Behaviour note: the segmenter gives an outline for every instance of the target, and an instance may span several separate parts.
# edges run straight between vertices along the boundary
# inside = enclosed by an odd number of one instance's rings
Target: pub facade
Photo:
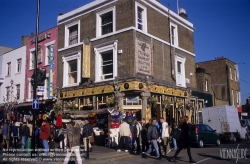
[[[58,69],[57,74],[57,98],[61,101],[64,112],[75,113],[86,115],[91,118],[95,118],[104,111],[111,113],[114,111],[118,112],[121,117],[127,117],[131,115],[138,119],[145,118],[148,122],[151,117],[159,118],[164,117],[167,121],[176,120],[181,116],[188,115],[191,122],[196,122],[196,112],[198,101],[196,97],[191,96],[191,92],[196,89],[195,63],[194,44],[194,25],[187,20],[187,16],[184,9],[181,10],[179,15],[170,10],[155,0],[125,0],[121,1],[113,0],[102,0],[98,1],[94,1],[84,6],[64,14],[58,15],[58,52],[57,65]],[[93,119],[92,126],[101,122]]]

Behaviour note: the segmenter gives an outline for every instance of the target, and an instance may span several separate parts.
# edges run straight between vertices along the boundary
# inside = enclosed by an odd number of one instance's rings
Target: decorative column
[[[151,96],[150,90],[151,80],[150,82],[148,75],[146,78],[146,88],[145,92],[143,92],[141,93],[142,99],[142,107],[141,114],[142,118],[145,118],[147,122],[150,118],[147,118],[147,116],[146,111],[149,110],[148,112],[151,113],[150,111],[150,107],[148,105],[148,100]]]
[[[116,77],[114,81],[114,87],[115,101],[115,107],[116,109],[122,111],[123,113],[123,97],[126,95],[120,91],[119,83],[118,82],[118,78]]]

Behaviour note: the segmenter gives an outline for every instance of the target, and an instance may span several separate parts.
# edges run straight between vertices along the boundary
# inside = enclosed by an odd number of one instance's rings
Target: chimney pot
[[[181,8],[180,8],[179,12],[179,16],[187,20],[187,15],[185,9]]]

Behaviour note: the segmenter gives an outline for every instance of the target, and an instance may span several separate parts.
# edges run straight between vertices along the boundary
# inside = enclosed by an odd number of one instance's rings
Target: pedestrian
[[[176,140],[178,131],[178,127],[174,119],[172,119],[171,134],[173,144],[174,148],[173,149],[175,152],[177,149],[177,144]]]
[[[17,148],[18,134],[18,128],[14,125],[12,123],[12,125],[10,129],[10,133],[12,133],[13,139],[12,137],[13,141],[12,139],[11,142],[12,144],[12,140],[14,143],[14,148],[16,149]]]
[[[10,147],[9,146],[9,143],[7,142],[8,138],[8,129],[9,127],[5,121],[4,124],[2,128],[2,133],[4,141],[6,144],[6,148]]]
[[[24,149],[26,142],[28,138],[29,136],[30,138],[30,128],[26,125],[28,124],[23,124],[22,127],[21,131],[20,135],[21,133],[22,143],[22,149]]]
[[[93,127],[90,125],[88,120],[83,121],[85,122],[84,126],[83,127],[83,139],[85,152],[87,152],[87,138],[90,139],[90,138],[92,135],[93,131]],[[90,141],[89,139],[89,144],[88,143],[89,147],[89,151],[92,152],[92,147]]]
[[[36,127],[35,133],[35,137],[36,147],[38,148],[42,148],[42,147],[41,144],[42,146],[41,142],[42,144],[40,137],[39,139],[41,132],[41,130],[39,126],[37,124],[36,126],[35,129]]]
[[[69,122],[69,125],[70,127],[67,133],[68,143],[69,150],[67,150],[67,154],[65,160],[64,159],[64,164],[68,164],[71,154],[74,152],[75,155],[77,159],[78,164],[82,164],[82,160],[80,154],[80,132],[78,128],[74,127],[74,122],[70,121],[72,122]]]
[[[54,124],[52,122],[50,125],[50,131],[49,144],[49,148],[51,153],[53,153],[55,148],[55,141],[54,141],[56,133],[55,130]]]
[[[161,118],[160,121],[162,125],[162,132],[161,137],[163,142],[162,142],[164,153],[164,155],[167,155],[171,150],[169,144],[169,128],[168,123],[163,119],[165,118]]]
[[[30,138],[32,136],[33,130],[32,122],[31,121],[27,121],[27,126],[29,127],[30,131]]]
[[[140,131],[141,131],[140,126],[136,118],[135,120],[134,118],[133,125],[134,123],[133,127],[134,125],[133,129],[133,133],[132,137],[133,135],[132,144],[132,153],[135,149],[135,143],[134,145],[135,141],[137,146],[136,150],[136,154],[139,155],[140,153],[141,148],[140,147],[140,135],[139,137]]]
[[[41,128],[41,133],[39,138],[41,139],[43,143],[44,153],[45,154],[47,155],[49,153],[49,149],[48,140],[50,136],[50,126],[48,122],[47,124],[47,120],[43,120],[43,122]]]
[[[145,118],[142,118],[141,122],[142,126],[141,135],[142,151],[142,152],[146,152],[144,151],[148,150],[147,137],[147,133],[146,122]]]
[[[176,162],[176,158],[178,154],[179,154],[182,149],[187,149],[187,151],[189,158],[189,163],[197,163],[192,159],[190,146],[189,131],[189,126],[187,122],[188,118],[187,116],[180,118],[180,127],[179,127],[181,130],[180,136],[178,140],[178,146],[179,144],[178,148],[179,147],[177,151],[175,152],[174,156],[171,160],[172,162]]]
[[[150,154],[152,151],[152,146],[154,147],[156,154],[156,158],[160,159],[160,156],[158,144],[159,143],[156,143],[160,141],[160,137],[156,126],[156,122],[157,122],[156,118],[152,118],[151,120],[151,124],[148,129],[147,134],[148,143],[150,144],[149,148],[145,154],[148,156],[150,156]]]
[[[129,144],[129,138],[131,135],[130,127],[129,124],[128,124],[126,119],[124,119],[122,124],[120,125],[119,130],[119,135],[120,137],[119,144],[117,152],[121,152],[121,150],[123,147],[124,145],[125,149],[125,152],[128,152]]]
[[[58,133],[58,135],[60,139],[60,148],[63,149],[63,148],[66,149],[67,143],[67,127],[65,123],[63,123],[61,128],[60,129]],[[62,133],[63,137],[61,135]]]

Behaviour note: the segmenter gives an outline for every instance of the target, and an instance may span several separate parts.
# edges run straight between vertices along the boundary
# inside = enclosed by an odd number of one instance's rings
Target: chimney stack
[[[22,36],[22,46],[25,46],[27,41],[28,36]]]
[[[181,8],[180,8],[179,12],[179,16],[187,20],[187,15],[185,9]]]

